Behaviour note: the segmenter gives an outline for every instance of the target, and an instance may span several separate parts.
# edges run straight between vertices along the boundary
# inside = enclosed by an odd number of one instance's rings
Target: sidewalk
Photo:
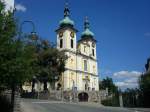
[[[133,110],[139,112],[150,112],[150,108],[128,108],[129,110]]]

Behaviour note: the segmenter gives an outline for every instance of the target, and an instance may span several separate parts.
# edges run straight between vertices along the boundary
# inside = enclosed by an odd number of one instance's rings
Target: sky
[[[145,64],[149,56],[150,58],[150,0],[68,0],[69,6],[71,13],[71,18],[75,23],[75,28],[79,31],[77,34],[77,39],[80,39],[81,34],[83,30],[83,24],[85,16],[88,16],[90,23],[90,27],[91,31],[95,34],[95,38],[97,41],[97,50],[98,68],[99,72],[100,80],[107,77],[112,77],[116,85],[123,89],[126,88],[133,88],[138,87],[137,80],[141,73],[145,72]],[[37,34],[43,38],[50,40],[48,41],[56,42],[56,35],[55,31],[58,27],[60,19],[63,19],[63,15],[65,0],[15,0],[15,6],[17,10],[15,15],[19,20],[20,23],[26,20],[32,20],[36,26],[36,30]],[[23,26],[23,31],[27,33],[31,31],[32,27],[28,24]]]

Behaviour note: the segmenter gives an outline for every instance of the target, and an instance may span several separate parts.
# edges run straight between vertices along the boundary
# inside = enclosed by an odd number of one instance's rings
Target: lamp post
[[[11,111],[13,112],[14,110],[14,104],[16,99],[15,98],[15,94],[16,96],[15,92],[18,91],[17,85],[15,84],[15,80],[13,76],[12,83],[12,87],[11,100],[11,104],[12,106]],[[26,23],[30,23],[32,26],[32,30],[31,35],[35,37],[36,37],[35,26],[33,22],[31,21],[23,21],[20,26],[20,27],[18,35],[19,36],[17,42],[20,42],[22,31],[22,26]],[[19,48],[18,50],[20,44],[17,44],[16,53],[18,53],[18,52]]]
[[[18,40],[22,39],[21,38],[22,30],[23,25],[26,23],[30,23],[32,27],[31,35],[33,38],[37,38],[37,36],[35,30],[35,26],[33,22],[34,21],[28,20],[27,21],[23,21],[20,26],[19,32],[19,36]]]
[[[21,39],[22,32],[23,26],[25,23],[30,23],[31,27],[32,25],[32,30],[30,35],[34,41],[35,40],[38,38],[38,37],[35,31],[35,25],[33,21],[29,20],[26,20],[24,21],[20,24],[19,33],[18,41],[22,40]],[[35,76],[32,78],[35,79]],[[31,82],[33,83],[35,82]],[[33,84],[33,85],[34,85],[35,84]],[[34,87],[33,86],[33,88],[34,88]]]

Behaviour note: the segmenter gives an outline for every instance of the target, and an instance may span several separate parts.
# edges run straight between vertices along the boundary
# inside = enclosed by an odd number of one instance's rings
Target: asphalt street
[[[22,112],[139,112],[141,111],[131,110],[125,108],[109,107],[105,107],[99,104],[82,103],[70,103],[57,101],[53,101],[39,100],[26,99],[22,99],[20,104]]]

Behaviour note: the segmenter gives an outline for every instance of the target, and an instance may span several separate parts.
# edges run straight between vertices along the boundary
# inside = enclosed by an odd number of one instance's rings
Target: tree
[[[34,52],[34,47],[28,45],[28,43],[21,41],[20,42],[17,38],[17,27],[16,22],[14,18],[13,13],[9,12],[5,13],[4,10],[5,7],[3,3],[0,1],[0,75],[1,73],[0,81],[1,87],[5,89],[11,89],[12,93],[11,94],[11,102],[12,110],[13,112],[14,104],[14,98],[15,92],[19,85],[23,83],[25,81],[32,77],[33,73],[34,73],[32,69],[34,60],[33,54]]]
[[[52,83],[60,79],[61,72],[62,73],[65,69],[65,61],[67,57],[66,56],[63,51],[58,51],[53,45],[46,41],[42,40],[34,40],[34,38],[30,38],[33,36],[31,35],[24,36],[20,37],[18,37],[23,39],[18,39],[17,24],[13,15],[13,13],[9,12],[5,13],[4,10],[5,6],[0,0],[0,76],[0,87],[4,89],[2,90],[11,89],[11,102],[12,110],[13,112],[14,104],[14,98],[15,92],[24,82],[29,81],[33,78],[34,75],[38,77],[39,78],[46,77]],[[35,42],[38,41],[38,43]]]
[[[133,89],[127,88],[126,90],[122,92],[123,100],[124,106],[127,107],[136,107],[140,106],[138,102],[139,98],[138,96],[139,90],[137,89]]]
[[[104,89],[108,88],[108,91],[109,95],[115,93],[116,93],[117,89],[117,88],[113,82],[112,78],[106,77],[106,79],[103,79],[100,83],[99,85],[100,89]]]
[[[47,90],[47,84],[46,86],[47,82],[48,81],[49,81],[53,89],[55,89],[55,82],[59,80],[61,76],[62,72],[66,71],[65,70],[65,62],[67,58],[67,57],[64,52],[65,51],[60,51],[56,48],[54,44],[47,42],[49,41],[43,40],[38,40],[38,43],[36,45],[37,52],[36,53],[36,57],[37,55],[36,59],[37,59],[35,63],[35,65],[37,72],[36,70],[36,75],[37,79],[43,82],[44,82],[44,90]]]
[[[119,94],[117,86],[115,86],[115,84],[113,82],[112,78],[106,77],[106,79],[103,79],[99,84],[100,89],[104,89],[108,88],[108,94],[112,96],[110,97],[109,97],[106,99],[101,101],[102,104],[106,106],[119,106],[119,96],[118,98]]]
[[[139,87],[140,91],[141,101],[144,107],[150,107],[150,102],[149,104],[150,98],[150,72],[146,72],[146,73],[140,76],[139,81]]]

